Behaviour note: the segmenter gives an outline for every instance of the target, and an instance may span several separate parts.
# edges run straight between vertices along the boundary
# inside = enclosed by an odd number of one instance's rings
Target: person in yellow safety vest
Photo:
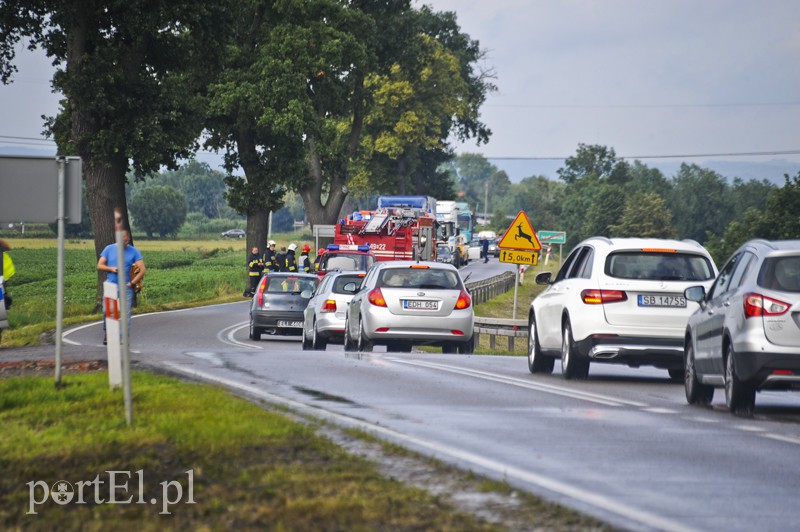
[[[4,239],[0,238],[0,251],[2,251],[2,275],[4,279],[2,294],[6,310],[10,309],[13,300],[8,291],[7,282],[14,276],[15,272],[14,264],[8,252],[11,248],[10,244]]]
[[[299,259],[298,266],[298,271],[304,273],[310,273],[312,270],[312,264],[309,257],[310,250],[310,246],[308,244],[304,244],[302,248],[302,252]]]
[[[251,296],[255,294],[256,289],[264,268],[259,251],[257,247],[253,247],[249,259],[248,265],[249,287],[246,293],[247,296]]]
[[[280,270],[280,265],[278,261],[277,253],[275,247],[277,243],[273,240],[269,240],[262,260],[263,264],[263,271],[267,271],[276,272]]]
[[[314,270],[315,272],[319,270],[319,264],[321,260],[325,250],[321,247],[322,248],[318,248],[317,254],[314,263]]]
[[[297,272],[297,263],[295,253],[297,246],[295,243],[291,243],[288,248],[284,261],[284,268],[282,268],[282,271]]]

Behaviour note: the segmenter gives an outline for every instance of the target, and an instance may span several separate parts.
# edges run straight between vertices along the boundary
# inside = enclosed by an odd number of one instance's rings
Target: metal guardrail
[[[528,332],[527,327],[527,320],[521,319],[514,320],[510,319],[488,318],[476,316],[474,322],[475,346],[480,345],[480,340],[483,335],[488,336],[489,349],[497,349],[497,337],[506,337],[509,352],[513,352],[515,348],[515,339],[522,338],[523,344],[527,345]],[[515,274],[511,272],[504,272],[503,274],[487,279],[465,284],[472,297],[474,305],[478,305],[513,289],[515,280]]]
[[[501,275],[478,281],[467,283],[466,287],[473,300],[473,304],[478,305],[513,289],[515,280],[515,274],[511,272],[505,272]]]

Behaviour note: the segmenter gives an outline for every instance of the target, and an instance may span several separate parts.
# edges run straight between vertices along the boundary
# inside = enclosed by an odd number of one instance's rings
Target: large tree
[[[203,88],[214,69],[221,51],[220,38],[227,33],[227,22],[231,8],[226,0],[173,0],[166,2],[147,0],[106,1],[90,0],[75,2],[64,0],[4,0],[0,5],[0,81],[8,84],[16,69],[13,62],[17,43],[24,38],[29,49],[41,47],[57,67],[52,86],[64,95],[59,114],[47,121],[48,131],[54,135],[60,154],[82,157],[88,206],[98,255],[114,238],[113,208],[121,207],[127,224],[125,196],[126,173],[132,163],[136,175],[147,175],[163,166],[175,167],[176,159],[189,156],[201,131],[204,107]],[[101,292],[101,278],[98,274],[98,299]]]

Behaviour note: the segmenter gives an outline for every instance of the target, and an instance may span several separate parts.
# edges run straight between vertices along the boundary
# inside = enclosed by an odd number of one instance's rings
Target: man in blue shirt
[[[133,287],[144,276],[145,268],[141,252],[135,247],[130,244],[130,233],[128,229],[123,229],[123,241],[125,245],[124,254],[124,271],[127,293],[127,315],[128,331],[131,331],[131,320],[132,304],[134,296]],[[112,283],[119,284],[118,260],[117,244],[115,243],[105,247],[100,256],[97,266],[97,270],[107,272],[107,281]],[[132,280],[130,275],[131,268],[135,263],[139,270]],[[105,332],[105,316],[104,319],[104,346],[107,342]]]

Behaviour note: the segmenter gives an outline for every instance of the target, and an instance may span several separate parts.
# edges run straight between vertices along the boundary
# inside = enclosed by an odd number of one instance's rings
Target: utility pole
[[[484,226],[489,226],[488,221],[489,217],[488,212],[488,196],[489,180],[487,179],[485,183],[484,212]]]

